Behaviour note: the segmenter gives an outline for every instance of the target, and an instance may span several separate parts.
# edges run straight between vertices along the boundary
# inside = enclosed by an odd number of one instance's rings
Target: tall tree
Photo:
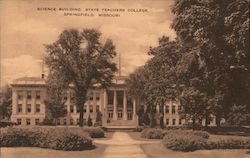
[[[2,99],[1,97],[2,101],[0,107],[0,116],[4,118],[10,119],[10,118],[12,111],[12,90],[10,86],[8,85],[7,85],[3,87],[2,90],[2,97],[1,95]]]
[[[249,90],[248,86],[249,74],[249,9],[248,5],[250,0],[219,0],[221,1],[213,0],[208,1],[206,0],[176,0],[175,4],[173,8],[173,12],[176,16],[173,23],[173,27],[176,31],[179,38],[186,45],[190,46],[198,50],[196,54],[203,63],[204,68],[202,78],[206,91],[210,99],[209,103],[213,103],[211,109],[213,109],[213,114],[216,115],[217,121],[216,120],[218,127],[220,124],[220,118],[225,117],[229,114],[229,110],[234,105],[249,105],[249,100],[248,98]]]
[[[112,60],[116,55],[115,47],[111,39],[106,40],[103,45],[100,41],[101,33],[94,29],[84,29],[81,31],[74,29],[70,29],[62,32],[59,37],[57,41],[53,43],[46,46],[47,57],[45,57],[45,61],[48,66],[50,75],[61,76],[58,82],[62,82],[66,85],[73,84],[73,89],[76,100],[76,103],[80,113],[79,118],[79,126],[83,126],[83,106],[87,99],[87,91],[92,87],[99,84],[105,87],[110,84],[115,71],[117,70],[116,65]]]
[[[45,101],[46,110],[46,114],[45,123],[50,123],[55,122],[57,126],[57,119],[61,117],[64,117],[67,113],[66,104],[65,106],[66,100],[63,98],[65,97],[67,93],[65,92],[68,90],[66,85],[61,82],[58,82],[61,80],[56,77],[60,77],[62,76],[49,74],[49,75],[46,81],[47,83],[48,88],[47,89],[47,98]]]

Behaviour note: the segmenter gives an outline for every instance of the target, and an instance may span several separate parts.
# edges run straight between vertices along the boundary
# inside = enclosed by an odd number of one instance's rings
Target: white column
[[[166,124],[166,104],[164,104],[163,107],[163,113],[164,115],[163,120],[165,126]]]
[[[70,92],[69,89],[66,93],[67,99],[65,103],[67,108],[67,113],[70,114],[70,103],[71,105],[70,100]]]
[[[15,90],[13,90],[12,97],[12,114],[15,114],[13,115],[17,114],[17,107],[18,103],[16,102],[18,102],[17,91]]]
[[[106,126],[107,122],[107,90],[104,90],[103,95],[103,101],[101,100],[103,104],[102,103],[103,108],[101,108],[102,116],[102,125],[105,126]]]
[[[113,104],[113,120],[117,120],[117,93],[114,89],[114,93]]]
[[[126,92],[124,89],[123,102],[123,119],[126,120],[127,120],[127,101]]]
[[[93,118],[96,118],[96,103],[97,105],[96,96],[96,92],[93,92]]]
[[[22,109],[22,113],[25,114],[27,113],[27,91],[23,91],[23,96]]]
[[[31,93],[31,99],[32,97],[31,102],[31,114],[35,114],[36,110],[36,91],[33,90]]]
[[[137,119],[136,118],[136,101],[137,100],[133,99],[133,120]]]
[[[159,104],[157,104],[156,107],[156,113],[159,114],[160,108]]]

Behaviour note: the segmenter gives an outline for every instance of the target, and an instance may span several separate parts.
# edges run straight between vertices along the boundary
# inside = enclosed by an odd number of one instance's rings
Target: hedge
[[[148,128],[144,129],[141,133],[141,137],[143,138],[152,139],[162,139],[164,136],[164,131],[162,129],[152,128]]]
[[[149,139],[161,139],[166,135],[171,134],[171,133],[179,135],[176,133],[187,135],[193,134],[194,135],[200,136],[206,139],[210,138],[209,137],[209,133],[204,131],[200,131],[184,130],[176,130],[172,129],[168,130],[167,129],[152,128],[148,128],[144,129],[141,133],[141,137]]]
[[[45,127],[6,127],[8,128],[1,129],[0,138],[0,146],[3,147],[35,147],[48,148],[52,149],[69,151],[74,150],[80,150],[93,148],[92,141],[88,133],[81,130],[73,130],[69,128],[65,128]]]
[[[164,138],[163,141],[164,144],[167,148],[178,151],[194,151],[199,149],[203,149],[206,147],[207,143],[207,138],[204,138],[202,135],[195,133],[184,131],[185,132],[178,131],[174,132],[172,131],[168,133],[166,133]]]
[[[198,131],[187,131],[175,130],[177,131],[172,131],[166,132],[164,137],[163,140],[163,144],[168,148],[177,151],[185,151],[185,152],[189,151],[193,151],[203,149],[250,149],[250,138],[246,136],[246,139],[234,138],[224,138],[216,141],[212,141],[208,139],[209,137],[206,132]]]

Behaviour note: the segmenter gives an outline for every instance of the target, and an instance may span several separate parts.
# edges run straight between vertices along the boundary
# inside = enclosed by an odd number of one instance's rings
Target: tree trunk
[[[77,99],[77,106],[79,109],[79,114],[80,112],[79,119],[79,127],[82,127],[84,122],[83,123],[84,114],[84,110],[83,112],[84,107],[84,103],[85,103],[87,96],[86,98],[87,94],[86,92],[80,92],[76,95],[77,97],[76,101]]]
[[[195,116],[193,116],[192,121],[192,130],[195,130]]]
[[[216,117],[216,125],[219,129],[220,125],[221,117],[218,115]]]

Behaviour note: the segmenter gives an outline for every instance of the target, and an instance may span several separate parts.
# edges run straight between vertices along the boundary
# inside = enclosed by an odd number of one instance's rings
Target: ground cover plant
[[[92,140],[89,133],[85,131],[81,128],[76,129],[78,128],[72,129],[74,128],[58,127],[6,127],[8,128],[3,128],[1,129],[0,138],[0,146],[3,147],[35,147],[48,148],[52,149],[69,151],[74,150],[79,150],[90,149],[94,147],[92,143]]]

